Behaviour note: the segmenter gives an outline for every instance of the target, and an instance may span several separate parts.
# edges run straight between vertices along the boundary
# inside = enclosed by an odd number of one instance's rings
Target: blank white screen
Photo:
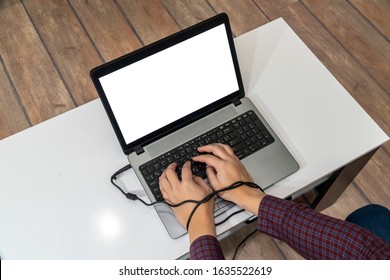
[[[99,79],[117,121],[126,143],[130,143],[166,125],[234,92],[239,89],[225,28],[223,24],[137,62],[104,76]]]

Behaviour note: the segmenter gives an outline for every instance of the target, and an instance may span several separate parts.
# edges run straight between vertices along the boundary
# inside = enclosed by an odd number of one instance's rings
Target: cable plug
[[[125,194],[126,198],[133,200],[137,200],[138,199],[137,195],[131,193],[127,193]]]

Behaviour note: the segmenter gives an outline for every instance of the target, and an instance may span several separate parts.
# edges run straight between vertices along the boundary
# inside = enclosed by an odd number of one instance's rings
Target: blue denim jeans
[[[358,225],[366,229],[379,236],[383,239],[388,243],[390,243],[390,210],[380,205],[374,204],[369,205],[365,206],[356,210],[349,215],[345,220]]]

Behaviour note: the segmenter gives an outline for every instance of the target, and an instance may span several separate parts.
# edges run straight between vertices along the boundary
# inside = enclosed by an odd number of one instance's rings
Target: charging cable
[[[235,189],[244,185],[252,188],[256,188],[264,192],[261,187],[256,184],[252,182],[247,182],[239,181],[232,184],[222,189],[218,190],[212,192],[206,196],[201,200],[185,200],[177,204],[171,204],[164,200],[162,201],[157,201],[149,203],[146,202],[135,194],[128,192],[127,194],[115,181],[119,175],[132,167],[130,163],[116,172],[111,176],[111,183],[129,199],[132,200],[138,200],[146,206],[152,206],[156,204],[165,204],[171,207],[178,207],[184,204],[189,203],[194,203],[195,205],[190,214],[186,226],[187,232],[188,230],[190,222],[195,212],[201,204],[205,203],[209,201],[216,195],[222,192],[231,190]],[[241,209],[217,224],[216,225],[222,224],[234,215],[244,211],[244,209]]]

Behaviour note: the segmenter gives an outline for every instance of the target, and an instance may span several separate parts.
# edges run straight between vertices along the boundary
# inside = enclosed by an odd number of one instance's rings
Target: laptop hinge
[[[237,98],[233,100],[233,104],[236,106],[243,104],[242,103],[240,99]]]
[[[143,147],[139,145],[135,147],[134,150],[137,155],[139,155],[143,153],[144,151]]]

